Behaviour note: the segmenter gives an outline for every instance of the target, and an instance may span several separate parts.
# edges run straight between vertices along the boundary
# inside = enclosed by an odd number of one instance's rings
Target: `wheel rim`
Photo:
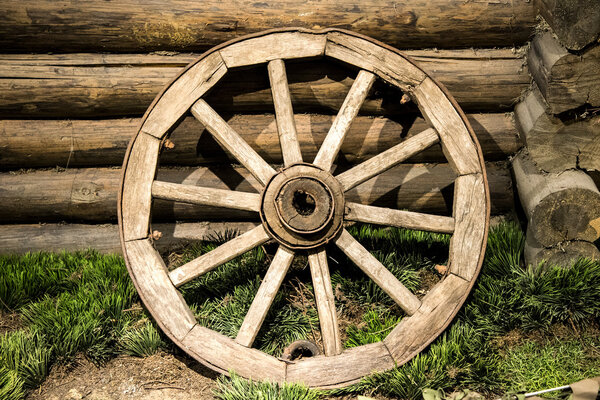
[[[350,384],[375,371],[383,371],[405,363],[426,347],[446,328],[468,295],[483,262],[489,217],[489,196],[483,160],[478,143],[462,111],[443,87],[396,50],[366,37],[340,30],[308,31],[299,28],[266,32],[237,39],[212,49],[178,76],[153,102],[127,152],[119,201],[119,223],[124,255],[131,276],[141,298],[163,331],[180,347],[197,360],[215,370],[225,373],[232,370],[247,378],[300,382],[312,387],[332,388]],[[198,325],[177,288],[245,252],[272,239],[280,244],[235,340]],[[150,219],[153,198],[252,211],[260,215],[262,224],[173,271],[168,271],[162,258],[152,245]],[[434,144],[439,142],[456,175],[452,218],[345,202],[344,193]],[[223,146],[264,186],[261,194],[247,193],[169,183],[155,180],[157,162],[161,147],[170,130],[189,110]],[[325,354],[292,362],[278,359],[251,347],[277,291],[298,249],[307,249]],[[312,164],[302,159],[293,116],[284,59],[329,57],[361,69]],[[201,97],[232,68],[267,63],[284,163],[284,170],[274,171]],[[420,300],[343,228],[343,220],[440,232],[451,233],[448,274]],[[334,243],[408,314],[382,342],[346,349],[342,349],[325,247],[328,242]],[[334,177],[330,172],[346,133],[376,78],[400,88],[413,99],[431,127],[370,159]]]

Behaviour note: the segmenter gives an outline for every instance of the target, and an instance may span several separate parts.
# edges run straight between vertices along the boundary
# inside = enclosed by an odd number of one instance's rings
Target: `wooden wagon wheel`
[[[464,115],[450,95],[433,79],[396,50],[366,37],[340,30],[310,31],[297,28],[260,33],[226,43],[206,53],[173,81],[151,105],[126,155],[119,207],[119,221],[122,244],[130,274],[144,303],[165,333],[186,352],[204,364],[220,372],[235,370],[242,376],[258,379],[302,382],[312,387],[335,387],[349,384],[374,371],[382,371],[404,363],[421,351],[446,328],[466,298],[481,267],[486,241],[489,216],[489,195],[481,150]],[[152,198],[253,211],[261,217],[260,225],[190,262],[169,272],[149,237]],[[198,324],[177,288],[241,254],[271,239],[280,244],[235,340]],[[345,201],[344,192],[377,175],[439,141],[455,174],[453,216],[449,217],[370,206]],[[170,130],[189,110],[211,133],[263,186],[261,194],[239,192],[163,182],[155,179],[157,162],[162,143]],[[252,343],[297,251],[307,251],[313,283],[325,354],[290,362],[279,359],[252,348]],[[358,74],[315,159],[310,163],[303,159],[297,137],[284,60],[328,56],[359,68]],[[270,79],[284,164],[284,169],[276,170],[261,158],[201,97],[231,69],[265,63]],[[328,242],[335,244],[406,312],[406,316],[382,342],[346,349],[342,349],[325,247]],[[343,228],[343,221],[355,221],[451,234],[448,274],[422,298],[418,298]],[[431,127],[335,177],[330,172],[346,133],[376,78],[399,88],[416,102]]]

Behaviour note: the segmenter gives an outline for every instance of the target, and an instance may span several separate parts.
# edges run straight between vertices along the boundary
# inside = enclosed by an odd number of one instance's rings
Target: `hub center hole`
[[[301,215],[306,216],[310,215],[315,211],[316,205],[314,197],[308,193],[300,190],[294,192],[292,203],[292,205],[297,212]]]

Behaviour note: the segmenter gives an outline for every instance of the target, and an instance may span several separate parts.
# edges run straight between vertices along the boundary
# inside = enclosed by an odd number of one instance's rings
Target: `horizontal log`
[[[72,169],[60,172],[53,170],[0,174],[0,219],[5,223],[68,221],[104,223],[116,220],[117,193],[120,185],[121,169],[112,168],[91,168],[87,169]],[[450,214],[455,174],[447,164],[401,164],[347,192],[347,201],[435,213]],[[255,179],[243,168],[215,167],[205,168],[164,168],[159,170],[157,179],[163,181],[256,193],[260,187]],[[257,214],[249,212],[191,205],[156,199],[153,206],[153,221],[257,219]],[[499,213],[513,208],[511,181],[506,167],[488,164],[488,173],[492,202],[492,212]]]
[[[534,88],[515,108],[515,120],[528,149],[529,154],[539,169],[548,172],[560,172],[570,169],[600,170],[600,116],[595,116],[583,119],[563,120],[548,113],[548,107],[538,90]]]
[[[117,224],[23,224],[21,225],[0,225],[0,254],[23,254],[28,252],[49,251],[54,252],[63,251],[79,251],[89,249],[93,249],[103,253],[122,253],[118,228]],[[162,237],[154,242],[156,248],[162,252],[172,250],[193,242],[213,239],[229,235],[233,232],[243,233],[254,227],[257,223],[247,222],[201,222],[197,223],[155,224],[152,228],[162,233]]]
[[[577,108],[584,105],[600,106],[600,79],[598,79],[598,71],[600,71],[600,46],[593,47],[585,51],[580,55],[571,53],[561,45],[549,31],[537,37],[532,41],[528,55],[528,66],[536,83],[549,106],[552,113],[557,114]]]
[[[600,238],[600,193],[593,181],[585,172],[577,170],[570,170],[559,173],[548,174],[540,172],[528,155],[521,153],[513,159],[512,164],[520,201],[528,218],[528,232],[529,240],[539,243],[539,247],[551,247],[566,241],[584,241],[593,242]]]
[[[161,89],[198,55],[126,55],[78,54],[56,55],[6,55],[0,55],[0,115],[9,118],[26,117],[77,118],[142,115]],[[463,50],[415,50],[405,52],[422,67],[443,83],[466,111],[488,111],[511,110],[514,102],[529,84],[529,76],[518,53],[508,49]],[[337,113],[352,83],[356,73],[339,64],[321,60],[310,62],[286,62],[293,107],[296,112],[326,111]],[[273,112],[272,98],[266,65],[246,70],[230,71],[213,89],[206,101],[221,112]],[[397,90],[377,81],[360,111],[365,114],[400,114],[415,106],[400,104],[401,93]]]
[[[0,130],[3,134],[3,140],[0,144],[0,168],[7,169],[50,167],[80,167],[121,165],[129,142],[140,123],[140,119],[109,119],[105,120],[0,120]],[[428,127],[423,119],[411,114],[395,120],[381,117],[358,116],[354,121],[342,145],[342,158],[351,163],[361,162],[395,145],[404,137],[410,137]],[[196,119],[191,117],[184,120],[172,133],[170,139],[174,147],[164,149],[161,158],[161,165],[196,165],[226,161],[228,156]],[[515,127],[512,114],[469,114],[468,118],[477,136],[486,160],[491,161],[503,160],[517,151],[522,144]],[[267,162],[281,164],[282,160],[275,116],[271,114],[234,115],[227,121]],[[305,160],[313,160],[330,127],[334,117],[329,115],[297,114],[295,118],[301,150]],[[444,162],[440,146],[436,145],[411,158],[409,162]]]
[[[565,47],[572,50],[580,50],[589,44],[595,42],[598,38],[600,34],[600,8],[597,0],[534,0],[535,6]]]
[[[239,36],[272,28],[290,26],[314,29],[334,26],[359,32],[400,48],[419,47],[511,46],[524,43],[531,34],[536,23],[534,6],[526,0],[503,0],[468,2],[456,0],[407,1],[393,4],[382,0],[356,1],[322,0],[311,2],[309,6],[303,1],[254,2],[250,1],[198,1],[188,0],[166,1],[145,1],[142,6],[135,0],[112,2],[98,0],[66,4],[50,0],[25,0],[0,2],[0,47],[6,51],[49,52],[99,51],[128,52],[161,50],[198,51]]]

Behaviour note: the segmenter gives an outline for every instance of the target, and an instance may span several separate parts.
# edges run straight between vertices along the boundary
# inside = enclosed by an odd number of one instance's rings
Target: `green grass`
[[[267,382],[258,382],[241,378],[232,372],[230,378],[221,376],[218,380],[215,395],[219,400],[316,400],[321,397],[319,392],[298,384],[274,384]]]
[[[398,317],[385,310],[368,310],[363,316],[363,321],[365,325],[362,327],[355,325],[350,325],[346,330],[348,338],[345,344],[345,347],[349,348],[382,341],[387,335],[397,324],[401,318]]]
[[[0,303],[5,309],[17,311],[25,327],[0,336],[0,364],[6,371],[2,370],[0,393],[35,388],[46,378],[52,364],[59,362],[69,362],[78,354],[83,354],[95,362],[101,362],[119,353],[118,343],[126,327],[141,316],[125,311],[138,299],[128,275],[122,258],[117,256],[104,256],[92,251],[71,254],[29,254],[22,257],[9,256],[0,257]]]
[[[0,359],[2,366],[16,374],[19,378],[25,388],[34,388],[41,384],[48,374],[52,355],[52,347],[48,342],[44,336],[37,332],[29,330],[22,330],[4,334],[0,339]]]
[[[507,387],[509,391],[517,392],[522,391],[530,392],[564,385],[600,375],[600,341],[598,337],[586,338],[586,347],[578,340],[546,340],[542,342],[528,340],[520,345],[510,349],[502,359],[498,368],[500,373],[508,383]],[[590,354],[592,348],[595,354]]]
[[[457,388],[477,390],[491,395],[516,390],[530,391],[569,383],[600,372],[600,344],[596,337],[553,338],[555,326],[574,327],[579,333],[600,321],[600,263],[580,260],[570,268],[522,265],[524,235],[516,223],[503,223],[490,231],[485,261],[480,275],[469,298],[452,325],[422,353],[404,365],[363,379],[360,383],[332,393],[375,394],[404,399],[419,399],[424,388],[442,389],[447,392]],[[121,257],[85,253],[36,254],[19,257],[0,257],[0,309],[19,314],[24,327],[0,336],[0,399],[22,399],[26,391],[36,387],[44,380],[53,364],[69,362],[82,353],[94,362],[101,363],[119,353],[145,357],[170,346],[135,303],[139,301]],[[231,337],[235,337],[274,254],[275,247],[261,246],[183,286],[181,292],[201,324]],[[332,245],[328,258],[340,319],[347,321],[345,348],[381,341],[405,315],[392,300]],[[447,263],[449,235],[367,226],[353,226],[348,230],[409,288],[418,291],[440,279],[433,266]],[[276,356],[290,343],[299,339],[314,340],[319,327],[306,257],[296,257],[256,339],[255,347]],[[324,394],[296,385],[280,385],[249,381],[234,375],[230,378],[219,378],[216,396],[221,399],[315,399]],[[232,235],[185,249],[172,268],[213,249]],[[519,332],[518,338],[505,345],[500,344],[515,331]]]
[[[24,387],[24,382],[19,376],[16,371],[7,368],[3,366],[0,366],[0,399],[7,400],[22,400],[25,396]]]
[[[143,323],[141,326],[126,328],[123,334],[119,341],[124,353],[130,355],[138,357],[146,357],[157,353],[166,346],[154,324],[149,321],[139,321]]]

